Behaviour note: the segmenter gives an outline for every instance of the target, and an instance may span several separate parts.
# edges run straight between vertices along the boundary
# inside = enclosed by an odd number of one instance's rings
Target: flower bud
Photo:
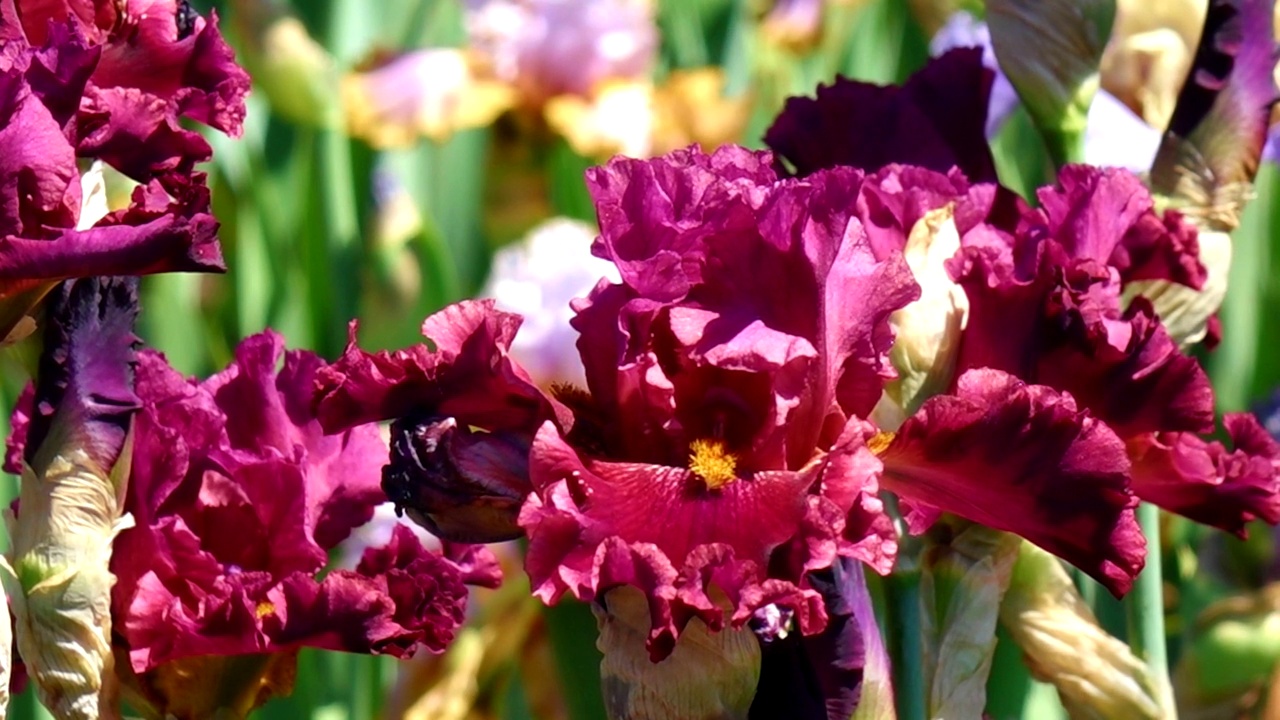
[[[1209,272],[1204,286],[1198,290],[1161,282],[1143,282],[1133,290],[1150,298],[1171,336],[1184,346],[1204,338],[1208,321],[1224,300],[1232,251],[1229,233],[1238,226],[1245,204],[1253,193],[1253,185],[1278,92],[1274,75],[1276,65],[1272,27],[1272,2],[1215,3],[1209,8],[1191,70],[1183,86],[1150,173],[1150,186],[1158,201],[1181,212],[1199,229],[1200,260]]]
[[[1174,675],[1179,707],[1191,714],[1206,707],[1231,711],[1214,716],[1241,717],[1246,715],[1251,703],[1257,702],[1259,693],[1274,676],[1280,657],[1280,584],[1272,584],[1252,596],[1228,598],[1213,604],[1201,614],[1191,649],[1183,653]]]
[[[980,717],[986,704],[986,687],[996,644],[995,631],[1000,600],[1008,586],[1021,541],[1017,536],[949,516],[931,529],[921,568],[921,591],[926,687],[931,718]]]
[[[776,622],[790,620],[789,613],[778,613],[775,605],[767,606],[753,618],[752,626],[763,645],[760,682],[751,709],[751,720],[760,720],[781,717],[804,718],[851,718],[855,720],[892,720],[896,718],[889,657],[878,625],[861,562],[844,557],[827,569],[811,572],[807,579],[821,595],[828,618],[828,625],[818,634],[803,636],[799,632],[783,633],[786,625]]]
[[[1023,542],[1015,565],[1011,582],[1000,608],[1000,621],[1007,628],[1022,651],[1034,678],[1054,685],[1073,718],[1122,718],[1159,720],[1170,716],[1162,705],[1164,698],[1143,662],[1132,653],[1128,646],[1102,629],[1058,560],[1036,546]]]
[[[421,418],[408,417],[392,422],[390,463],[383,469],[382,489],[395,504],[398,512],[406,512],[412,519],[443,539],[460,542],[496,542],[513,539],[523,534],[515,521],[528,489],[528,455],[530,440],[507,433],[476,432],[459,426],[454,418]]]
[[[607,714],[611,720],[664,720],[668,718],[687,720],[725,720],[746,718],[760,677],[761,650],[755,635],[750,628],[733,629],[728,627],[712,633],[698,617],[690,620],[671,654],[657,664],[652,662],[645,644],[651,624],[650,611],[643,594],[632,586],[619,586],[609,591],[600,604],[593,605],[600,631],[597,646],[604,655],[601,665],[601,682]]]
[[[110,596],[115,579],[109,569],[113,539],[133,521],[120,513],[130,464],[130,427],[140,403],[132,388],[136,338],[132,330],[137,311],[136,279],[86,279],[64,283],[51,297],[43,352],[22,455],[20,503],[17,515],[8,514],[11,546],[5,560],[3,577],[16,619],[17,644],[42,702],[59,718],[99,718],[100,698],[113,689]]]
[[[1099,64],[1110,33],[1115,13],[1115,0],[990,0],[986,7],[993,46],[1000,65],[1012,83],[1041,133],[1055,162],[1060,165],[1083,157],[1083,141],[1088,111],[1100,83]]]
[[[968,301],[963,289],[952,280],[944,265],[960,248],[960,239],[954,220],[954,207],[948,206],[927,212],[911,230],[904,248],[904,256],[921,290],[921,297],[893,314],[889,320],[895,331],[895,340],[889,356],[900,377],[887,384],[875,414],[881,428],[894,430],[928,398],[946,389],[952,379],[956,351],[967,319]]]

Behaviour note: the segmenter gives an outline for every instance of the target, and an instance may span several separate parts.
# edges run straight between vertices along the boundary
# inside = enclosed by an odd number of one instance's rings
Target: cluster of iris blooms
[[[1060,163],[1056,183],[1025,199],[1002,185],[985,135],[995,75],[976,48],[946,52],[898,88],[840,81],[789,103],[764,136],[770,151],[684,148],[650,159],[618,157],[586,173],[600,228],[592,250],[617,270],[571,306],[585,385],[538,383],[510,352],[523,319],[481,299],[452,304],[422,322],[425,343],[394,351],[362,351],[353,321],[347,350],[333,362],[292,350],[272,331],[244,339],[228,368],[204,380],[183,377],[134,335],[138,274],[224,270],[201,163],[212,150],[182,119],[238,134],[249,82],[216,28],[184,3],[3,3],[0,306],[5,342],[44,341],[36,377],[15,408],[5,467],[22,478],[3,575],[16,630],[15,660],[57,718],[107,716],[123,700],[153,716],[242,715],[290,686],[299,647],[394,655],[445,651],[466,618],[468,586],[497,586],[502,572],[485,544],[525,538],[524,569],[537,599],[589,601],[599,620],[605,698],[611,717],[893,717],[922,702],[933,715],[978,717],[998,620],[1079,716],[1172,717],[1174,702],[1165,674],[1100,629],[1056,555],[1117,596],[1131,592],[1160,541],[1156,507],[1237,534],[1251,521],[1280,522],[1280,447],[1250,414],[1215,417],[1212,386],[1189,348],[1217,333],[1213,315],[1224,291],[1202,248],[1233,229],[1261,155],[1275,93],[1271,2],[1218,2],[1210,10],[1192,71],[1149,175],[1076,164],[1087,78],[1044,58],[1001,63]],[[920,588],[889,603],[932,605],[920,652],[884,644],[869,589],[879,575],[915,579]],[[429,547],[403,525],[350,568],[325,572],[328,555],[386,499],[440,540]],[[1035,9],[991,2],[992,31],[1025,21]],[[103,172],[137,183],[127,204],[109,209]]]

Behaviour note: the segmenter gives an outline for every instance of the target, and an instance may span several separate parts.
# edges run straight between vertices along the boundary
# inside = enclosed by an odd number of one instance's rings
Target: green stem
[[[606,717],[600,679],[600,665],[602,656],[595,646],[597,631],[596,621],[588,605],[565,598],[557,604],[544,609],[544,616],[562,687],[567,690],[565,700],[570,720],[596,720]]]
[[[886,578],[885,587],[887,604],[890,609],[889,620],[888,644],[893,666],[894,684],[899,720],[924,720],[927,716],[926,704],[927,696],[921,644],[922,630],[920,587],[920,570],[897,571]]]
[[[1145,567],[1138,577],[1132,590],[1126,599],[1130,646],[1136,655],[1146,662],[1151,680],[1156,686],[1159,701],[1166,711],[1165,718],[1177,718],[1173,707],[1168,669],[1165,626],[1159,508],[1148,503],[1141,503],[1137,511],[1137,516],[1147,543],[1147,558]]]
[[[1096,611],[1097,599],[1097,584],[1083,571],[1078,568],[1072,567],[1070,571],[1073,581],[1083,600],[1092,608]]]

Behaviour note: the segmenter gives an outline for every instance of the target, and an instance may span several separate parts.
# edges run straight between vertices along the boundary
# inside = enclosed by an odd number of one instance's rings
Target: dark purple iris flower
[[[950,51],[934,60],[900,86],[882,86],[840,78],[817,89],[816,98],[792,97],[765,135],[765,143],[793,165],[798,175],[806,175],[819,169],[846,166],[872,171],[894,162],[945,172],[956,166],[973,182],[996,180],[995,162],[985,138],[989,98],[996,74],[983,65],[981,48],[965,48]]]

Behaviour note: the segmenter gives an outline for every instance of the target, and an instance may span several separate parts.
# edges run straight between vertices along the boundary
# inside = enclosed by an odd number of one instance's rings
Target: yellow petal
[[[698,68],[673,71],[656,91],[654,133],[652,144],[654,154],[660,154],[695,143],[707,150],[741,140],[752,107],[748,95],[732,97],[725,96],[726,77],[720,68]]]
[[[589,99],[575,95],[561,95],[551,98],[545,106],[544,115],[549,126],[566,140],[576,153],[586,157],[606,158],[619,153],[634,157],[645,157],[651,153],[654,116],[653,87],[646,81],[617,81],[604,82]]]
[[[348,132],[379,148],[412,146],[422,136],[441,142],[456,131],[490,124],[514,103],[515,93],[512,88],[476,73],[467,54],[455,49],[427,49],[406,54],[372,70],[349,73],[342,81],[342,99]]]

